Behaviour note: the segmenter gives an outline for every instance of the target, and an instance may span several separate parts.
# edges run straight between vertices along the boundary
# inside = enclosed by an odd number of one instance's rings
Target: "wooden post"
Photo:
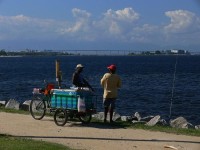
[[[60,61],[58,60],[56,60],[56,80],[58,83],[59,88],[61,88],[62,74],[62,72],[60,70]]]

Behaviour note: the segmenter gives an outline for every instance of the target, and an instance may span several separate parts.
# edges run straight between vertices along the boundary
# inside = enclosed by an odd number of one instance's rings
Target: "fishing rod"
[[[169,115],[169,119],[171,119],[172,109],[174,94],[175,86],[176,74],[177,68],[178,56],[176,56],[176,59],[174,67],[173,81],[172,86],[171,97],[170,106]]]

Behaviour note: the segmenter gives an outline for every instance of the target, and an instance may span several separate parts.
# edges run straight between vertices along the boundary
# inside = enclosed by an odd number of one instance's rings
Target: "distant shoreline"
[[[22,56],[0,56],[1,57],[24,57]]]

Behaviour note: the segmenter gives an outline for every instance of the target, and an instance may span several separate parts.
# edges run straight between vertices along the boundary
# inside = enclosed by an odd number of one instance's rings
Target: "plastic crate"
[[[73,109],[77,109],[78,99],[78,98],[82,98],[85,99],[86,110],[87,109],[93,109],[94,107],[94,103],[93,96],[92,96],[90,91],[78,91],[70,89],[53,89],[52,92],[51,102],[51,106],[52,108],[56,108]]]

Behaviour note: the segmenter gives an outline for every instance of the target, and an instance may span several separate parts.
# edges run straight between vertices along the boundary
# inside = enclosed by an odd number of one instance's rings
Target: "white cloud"
[[[165,42],[169,44],[189,45],[194,44],[199,44],[200,36],[200,18],[193,13],[189,11],[185,10],[177,10],[173,11],[169,11],[165,13],[166,16],[170,18],[170,24],[164,26],[164,28],[163,32],[165,36]]]
[[[162,37],[160,33],[160,30],[158,26],[148,25],[150,24],[143,24],[145,25],[135,27],[135,29],[134,27],[131,33],[130,31],[130,37],[131,41],[145,43],[153,42],[158,41],[156,42],[160,41],[160,40]]]
[[[45,19],[41,19],[28,17],[23,15],[18,15],[16,16],[0,16],[0,31],[1,39],[29,39],[34,38],[38,39],[53,38],[56,36],[57,36],[57,28],[60,28],[64,26],[66,24],[63,22],[59,22],[55,20]]]
[[[75,8],[73,9],[72,10],[73,15],[76,19],[76,21],[73,25],[72,23],[72,26],[66,29],[67,32],[81,32],[79,31],[87,32],[89,28],[88,26],[89,24],[90,19],[89,21],[91,15],[90,13],[84,10],[80,10],[80,9]]]
[[[103,38],[108,39],[113,39],[117,40],[126,41],[127,39],[127,35],[132,29],[136,23],[137,20],[139,20],[139,14],[135,12],[132,8],[124,8],[124,9],[113,11],[115,10],[110,9],[103,13],[103,18],[102,18],[99,20],[93,22],[93,24],[95,28],[96,31],[100,31],[98,32],[102,35],[102,39]],[[101,38],[100,36],[96,38]]]
[[[73,8],[75,9],[72,9],[72,13],[75,19],[75,22],[71,22],[71,24],[64,28],[60,29],[60,33],[66,37],[76,37],[76,40],[86,40],[90,41],[94,40],[94,39],[91,33],[91,19],[90,21],[91,14],[85,10],[81,10],[77,8]]]
[[[135,12],[132,8],[123,8],[125,9],[115,11],[111,9],[107,10],[108,11],[104,14],[106,18],[113,20],[122,21],[128,22],[132,22],[139,19],[139,14]]]
[[[72,10],[73,16],[81,19],[82,18],[88,18],[92,15],[90,13],[85,10],[81,10],[77,8],[73,8]]]
[[[165,26],[165,30],[168,32],[184,32],[190,28],[195,26],[193,26],[196,22],[196,20],[197,18],[194,13],[184,10],[177,10],[175,11],[169,11],[165,13],[166,16],[171,18],[170,19],[171,21],[169,25]]]
[[[18,40],[29,39],[41,41],[50,40],[52,41],[58,39],[58,38],[65,42],[72,41],[95,43],[102,42],[102,48],[104,41],[108,43],[111,41],[117,44],[126,45],[133,45],[133,43],[163,45],[168,45],[176,43],[180,43],[181,44],[199,42],[200,38],[200,20],[198,16],[191,12],[185,10],[181,10],[169,11],[164,14],[170,18],[170,22],[166,25],[153,25],[148,23],[140,23],[140,14],[134,11],[133,8],[126,8],[119,10],[114,10],[110,9],[104,12],[101,17],[90,17],[93,15],[85,10],[74,8],[72,11],[73,18],[72,21],[63,20],[43,19],[29,17],[24,15],[8,16],[0,16],[0,40]],[[95,20],[94,18],[99,18]]]

